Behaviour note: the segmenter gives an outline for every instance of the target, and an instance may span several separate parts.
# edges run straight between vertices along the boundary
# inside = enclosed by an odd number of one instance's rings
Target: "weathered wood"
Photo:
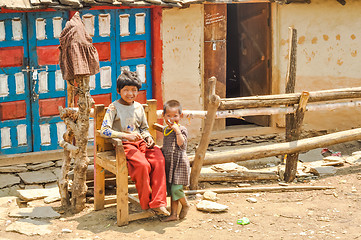
[[[61,197],[61,206],[66,207],[70,206],[71,202],[70,201],[70,197],[68,189],[69,182],[68,179],[68,173],[70,169],[71,153],[69,150],[65,149],[63,151],[63,161],[61,170],[61,174],[60,178],[57,183],[59,188],[59,192]]]
[[[289,132],[290,136],[290,141],[294,141],[299,139],[301,131],[301,127],[306,109],[307,102],[309,97],[309,93],[307,92],[303,92],[299,103],[296,111],[294,115],[294,119],[291,126],[289,127],[291,128]],[[286,156],[286,164],[285,173],[284,177],[286,182],[291,182],[295,179],[297,171],[297,165],[299,153],[298,152],[296,153],[292,153]]]
[[[192,190],[186,190],[183,192],[187,195],[202,194],[207,191],[210,191],[221,194],[224,193],[244,193],[265,192],[275,192],[296,191],[307,191],[318,190],[335,189],[335,187],[329,186],[287,186],[285,187],[281,186],[279,187],[257,187],[235,188],[230,188],[214,189]]]
[[[164,126],[160,124],[156,123],[155,124],[154,122],[153,127],[156,131],[163,132]]]
[[[289,26],[289,52],[288,57],[289,57],[287,70],[286,81],[286,86],[285,93],[295,93],[296,70],[296,66],[297,38],[297,30]],[[292,181],[296,175],[298,157],[298,153],[287,154],[286,163],[286,171],[285,176],[286,182]],[[299,136],[299,130],[296,134],[295,124],[296,122],[295,117],[295,113],[287,113],[286,116],[286,141],[288,142],[298,140]],[[302,100],[302,94],[301,97],[300,103]],[[305,104],[308,102],[306,100]],[[307,99],[308,101],[308,96]]]
[[[204,182],[209,181],[214,182],[229,181],[243,181],[264,180],[275,180],[279,179],[279,177],[276,173],[272,172],[263,172],[243,171],[245,172],[229,173],[201,173],[199,178],[199,182]]]
[[[76,130],[74,130],[74,134],[76,145],[79,149],[74,157],[74,179],[73,183],[72,192],[71,204],[74,212],[79,212],[85,208],[85,204],[87,188],[86,183],[86,175],[87,167],[89,160],[87,153],[88,136],[89,124],[90,110],[94,102],[90,95],[89,90],[90,90],[89,83],[89,76],[76,76],[75,80],[79,89],[77,92],[78,94],[78,100],[77,102],[79,107],[78,118],[76,122]]]
[[[242,149],[236,149],[232,151],[214,153],[210,153],[206,154],[202,165],[208,165],[231,162],[235,162],[274,156],[299,152],[313,149],[318,148],[325,147],[339,143],[357,140],[361,140],[361,128],[356,128],[358,129],[353,129],[311,138],[308,138],[290,142],[272,144],[261,146],[250,147]],[[192,162],[192,158],[190,157],[190,161]]]
[[[297,104],[299,101],[302,93],[291,93],[287,94],[268,95],[258,96],[252,96],[246,97],[221,99],[221,102],[219,108],[221,110],[226,110],[246,108],[265,107],[269,107],[277,105],[286,105]],[[333,89],[329,90],[315,91],[310,91],[310,96],[308,102],[316,102],[337,100],[346,99],[361,98],[361,87],[352,87],[354,88]]]
[[[205,121],[201,138],[200,142],[197,148],[195,153],[195,157],[192,168],[190,178],[190,188],[195,190],[198,186],[198,180],[203,163],[203,160],[207,150],[210,140],[210,136],[213,126],[215,119],[216,112],[220,102],[219,96],[215,95],[215,90],[216,78],[212,76],[209,80],[211,92],[208,106],[208,110]]]
[[[221,97],[226,97],[226,81],[227,45],[227,3],[218,3],[216,4],[207,4],[203,6],[204,16],[204,44],[203,46],[204,56],[203,72],[204,70],[203,87],[204,99],[209,99],[210,95],[208,79],[214,76],[216,79],[216,94]],[[215,120],[213,124],[213,130],[220,130],[225,128],[225,119]],[[204,101],[204,110],[208,109],[208,101]]]
[[[96,159],[95,163],[111,172],[112,173],[116,175],[117,170],[116,167],[116,156],[114,151],[108,151],[104,152],[101,152],[97,153]]]
[[[122,226],[128,224],[129,220],[128,209],[128,173],[127,162],[123,146],[121,140],[118,140],[116,146],[115,145],[116,157],[116,181],[117,189],[116,187],[117,199],[117,224],[118,226]]]
[[[78,149],[78,147],[74,146],[74,145],[67,142],[63,140],[62,139],[59,143],[60,146],[69,151],[77,151]]]

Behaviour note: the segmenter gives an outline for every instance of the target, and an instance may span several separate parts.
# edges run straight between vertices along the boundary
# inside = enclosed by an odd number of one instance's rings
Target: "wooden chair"
[[[125,225],[132,221],[153,216],[155,214],[150,211],[144,211],[137,213],[129,214],[128,202],[139,204],[139,199],[129,194],[128,193],[128,171],[126,158],[121,139],[104,138],[99,133],[106,110],[105,105],[96,105],[94,113],[94,129],[95,133],[94,152],[94,209],[99,210],[104,209],[105,204],[114,203],[114,199],[109,201],[105,201],[105,169],[116,175],[116,196],[117,218],[117,225],[120,226]],[[157,120],[157,113],[156,115],[157,104],[156,100],[148,100],[147,104],[143,105],[147,116],[147,120],[150,127],[149,130],[155,141],[156,137],[156,132],[155,127]]]

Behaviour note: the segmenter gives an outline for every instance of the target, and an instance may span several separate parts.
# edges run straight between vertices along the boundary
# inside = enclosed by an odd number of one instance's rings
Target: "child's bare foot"
[[[187,203],[186,205],[182,205],[182,207],[181,211],[179,215],[179,219],[184,219],[186,216],[190,207]]]
[[[176,215],[171,215],[161,220],[163,222],[175,221],[179,219],[178,218]]]

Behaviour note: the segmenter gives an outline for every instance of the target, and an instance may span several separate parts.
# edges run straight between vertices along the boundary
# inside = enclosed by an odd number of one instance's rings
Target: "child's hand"
[[[147,148],[151,148],[150,149],[154,147],[155,143],[152,137],[148,136],[150,137],[148,137],[144,140],[147,142]]]
[[[165,122],[167,123],[167,125],[177,133],[180,132],[179,125],[176,123],[175,122],[173,123],[169,120]]]
[[[127,140],[133,142],[138,141],[143,138],[142,137],[140,134],[141,133],[136,132],[131,132],[133,133],[128,133],[123,137]]]

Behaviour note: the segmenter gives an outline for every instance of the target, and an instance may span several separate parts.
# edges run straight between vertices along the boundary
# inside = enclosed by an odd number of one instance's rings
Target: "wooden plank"
[[[140,202],[138,198],[130,194],[128,194],[128,198],[129,202],[136,204],[140,204]]]
[[[33,163],[39,163],[51,161],[60,160],[62,159],[62,155],[64,151],[63,149],[58,149],[60,150],[54,150],[39,152],[24,153],[20,154],[5,155],[1,155],[0,158],[0,167],[5,166],[16,165],[20,164]],[[93,156],[93,147],[88,147],[87,152],[88,150],[88,156]]]
[[[128,224],[129,220],[128,203],[128,173],[127,162],[123,146],[121,141],[119,139],[118,143],[115,148],[116,150],[116,183],[117,189],[116,187],[117,199],[117,224],[118,226],[122,226]]]
[[[277,105],[286,105],[297,104],[299,101],[302,93],[290,93],[288,94],[267,95],[259,96],[255,96],[235,98],[231,98],[221,99],[221,103],[219,107],[220,110],[225,110],[246,108],[265,107],[269,107]],[[309,98],[308,102],[316,102],[337,100],[346,99],[361,98],[361,87],[355,87],[351,88],[347,88],[316,91],[309,91]]]
[[[290,142],[272,144],[261,146],[250,147],[242,149],[236,149],[232,151],[214,153],[210,154],[206,154],[202,165],[208,165],[231,162],[235,162],[256,159],[279,155],[299,152],[313,149],[318,148],[325,147],[339,143],[357,140],[361,140],[361,128],[356,128],[358,129],[353,129],[311,138],[308,138]],[[192,160],[190,157],[190,161]]]
[[[141,211],[143,212],[129,214],[129,221],[133,221],[137,220],[151,217],[155,216],[155,213],[149,210],[145,211]]]
[[[213,76],[215,76],[217,80],[216,87],[216,94],[222,98],[226,97],[226,58],[227,50],[226,46],[227,24],[227,4],[222,4],[218,3],[216,4],[205,4],[204,7],[204,83],[203,81],[204,89],[204,99],[208,99],[209,93],[208,79]],[[215,120],[214,126],[214,130],[225,129],[225,119]],[[208,109],[208,104],[206,100],[204,103],[204,109]]]
[[[243,181],[264,180],[275,180],[279,179],[279,177],[276,173],[272,172],[263,172],[243,171],[245,172],[227,173],[201,173],[199,179],[200,182],[211,181],[211,182],[230,181]]]
[[[213,126],[215,120],[216,112],[220,102],[219,96],[215,95],[216,78],[212,76],[209,80],[210,89],[211,91],[210,100],[208,105],[208,109],[205,121],[201,138],[200,142],[196,150],[193,165],[191,170],[190,181],[190,189],[197,189],[198,185],[198,180],[201,170],[203,163],[204,157],[206,153],[210,140],[210,136]]]
[[[210,191],[221,194],[222,193],[244,193],[265,192],[275,192],[296,191],[307,191],[318,190],[335,189],[335,187],[331,186],[287,186],[285,187],[281,186],[279,187],[257,187],[235,188],[230,188],[214,189],[192,190],[186,190],[183,192],[187,195],[202,194],[207,191]]]
[[[106,151],[108,152],[101,152],[97,153],[96,160],[96,164],[97,164],[111,172],[115,174],[116,174],[117,170],[116,169],[116,157],[114,156],[114,152],[110,151]]]
[[[104,209],[105,201],[104,202],[105,194],[105,173],[104,168],[97,164],[95,164],[99,161],[96,160],[94,165],[94,177],[95,175],[94,184],[94,210],[99,210]]]

